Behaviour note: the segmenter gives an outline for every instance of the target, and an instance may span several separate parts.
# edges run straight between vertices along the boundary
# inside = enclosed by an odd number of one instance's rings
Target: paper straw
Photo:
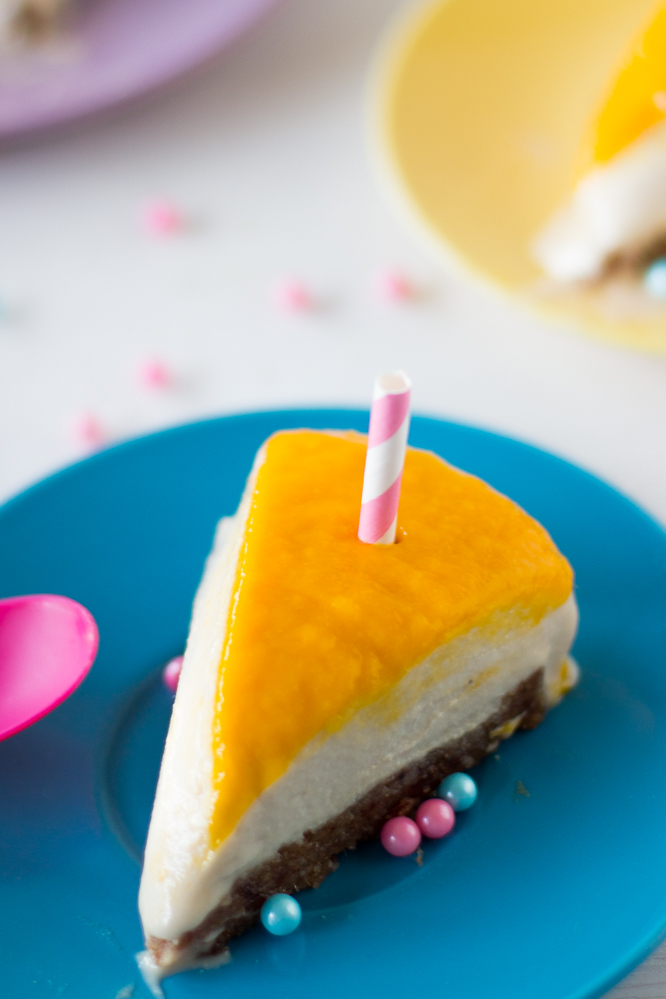
[[[378,375],[375,384],[370,419],[358,536],[361,541],[374,544],[393,544],[395,540],[401,483],[409,424],[409,413],[411,381],[403,371]]]

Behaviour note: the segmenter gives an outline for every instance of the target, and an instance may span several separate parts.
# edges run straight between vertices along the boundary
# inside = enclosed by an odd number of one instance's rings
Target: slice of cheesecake
[[[609,282],[639,277],[648,265],[666,253],[666,2],[661,1],[631,43],[609,82],[608,90],[592,118],[581,143],[578,159],[580,164],[579,177],[566,202],[547,223],[534,242],[534,256],[549,277],[560,282]]]
[[[363,545],[357,535],[366,446],[358,434],[302,430],[277,433],[261,447],[236,516],[222,521],[197,597],[149,830],[140,894],[140,908],[147,948],[139,963],[153,981],[184,968],[222,962],[228,940],[253,924],[267,895],[316,886],[337,867],[336,854],[376,835],[388,817],[412,813],[448,773],[469,768],[520,727],[532,728],[575,681],[575,668],[567,656],[578,623],[570,567],[545,530],[513,502],[429,452],[407,449],[395,545]]]
[[[66,7],[70,5],[70,0],[0,0],[0,34],[10,38],[32,41],[41,40],[50,36],[57,26]]]

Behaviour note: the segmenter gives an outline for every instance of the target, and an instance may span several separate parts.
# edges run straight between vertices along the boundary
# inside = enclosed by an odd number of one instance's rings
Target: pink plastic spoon
[[[52,710],[74,691],[87,674],[95,658],[98,646],[98,630],[92,615],[81,605],[66,597],[48,594],[40,594],[0,599],[0,740],[7,738],[33,723]]]

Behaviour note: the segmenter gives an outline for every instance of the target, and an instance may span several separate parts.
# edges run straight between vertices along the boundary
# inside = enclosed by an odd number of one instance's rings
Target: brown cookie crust
[[[173,942],[150,936],[145,942],[156,963],[165,969],[175,966],[196,966],[199,960],[211,958],[223,952],[229,940],[243,932],[257,922],[262,904],[271,895],[281,892],[292,894],[309,887],[315,888],[338,867],[337,855],[363,841],[379,837],[383,824],[391,817],[401,815],[413,816],[420,802],[434,793],[442,779],[451,773],[469,769],[496,748],[501,735],[497,730],[520,716],[519,728],[532,729],[541,722],[546,712],[543,681],[543,670],[539,669],[505,696],[499,708],[481,724],[461,737],[431,751],[424,757],[403,768],[365,794],[350,807],[315,830],[306,830],[301,840],[282,846],[274,857],[258,865],[237,879],[228,895],[198,926]]]

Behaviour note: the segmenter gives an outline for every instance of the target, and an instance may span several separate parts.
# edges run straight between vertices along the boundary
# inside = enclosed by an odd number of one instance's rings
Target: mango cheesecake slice
[[[470,768],[518,728],[533,728],[576,680],[576,667],[567,656],[578,624],[572,570],[545,530],[512,501],[429,452],[407,448],[395,545],[363,545],[357,535],[366,448],[364,438],[354,433],[300,430],[276,433],[260,449],[236,515],[221,522],[197,595],[150,825],[139,902],[147,949],[139,963],[151,982],[180,970],[223,962],[228,941],[257,921],[262,903],[269,895],[315,887],[337,867],[336,854],[378,834],[388,817],[412,813],[449,773]]]
[[[0,43],[9,40],[21,40],[25,42],[39,42],[52,37],[61,22],[63,13],[71,6],[71,0],[0,0]]]
[[[534,256],[550,278],[560,282],[596,282],[641,275],[650,263],[666,255],[666,3],[660,0],[636,38],[631,40],[611,79],[583,139],[579,155],[580,173],[571,197],[536,237],[533,247]]]

